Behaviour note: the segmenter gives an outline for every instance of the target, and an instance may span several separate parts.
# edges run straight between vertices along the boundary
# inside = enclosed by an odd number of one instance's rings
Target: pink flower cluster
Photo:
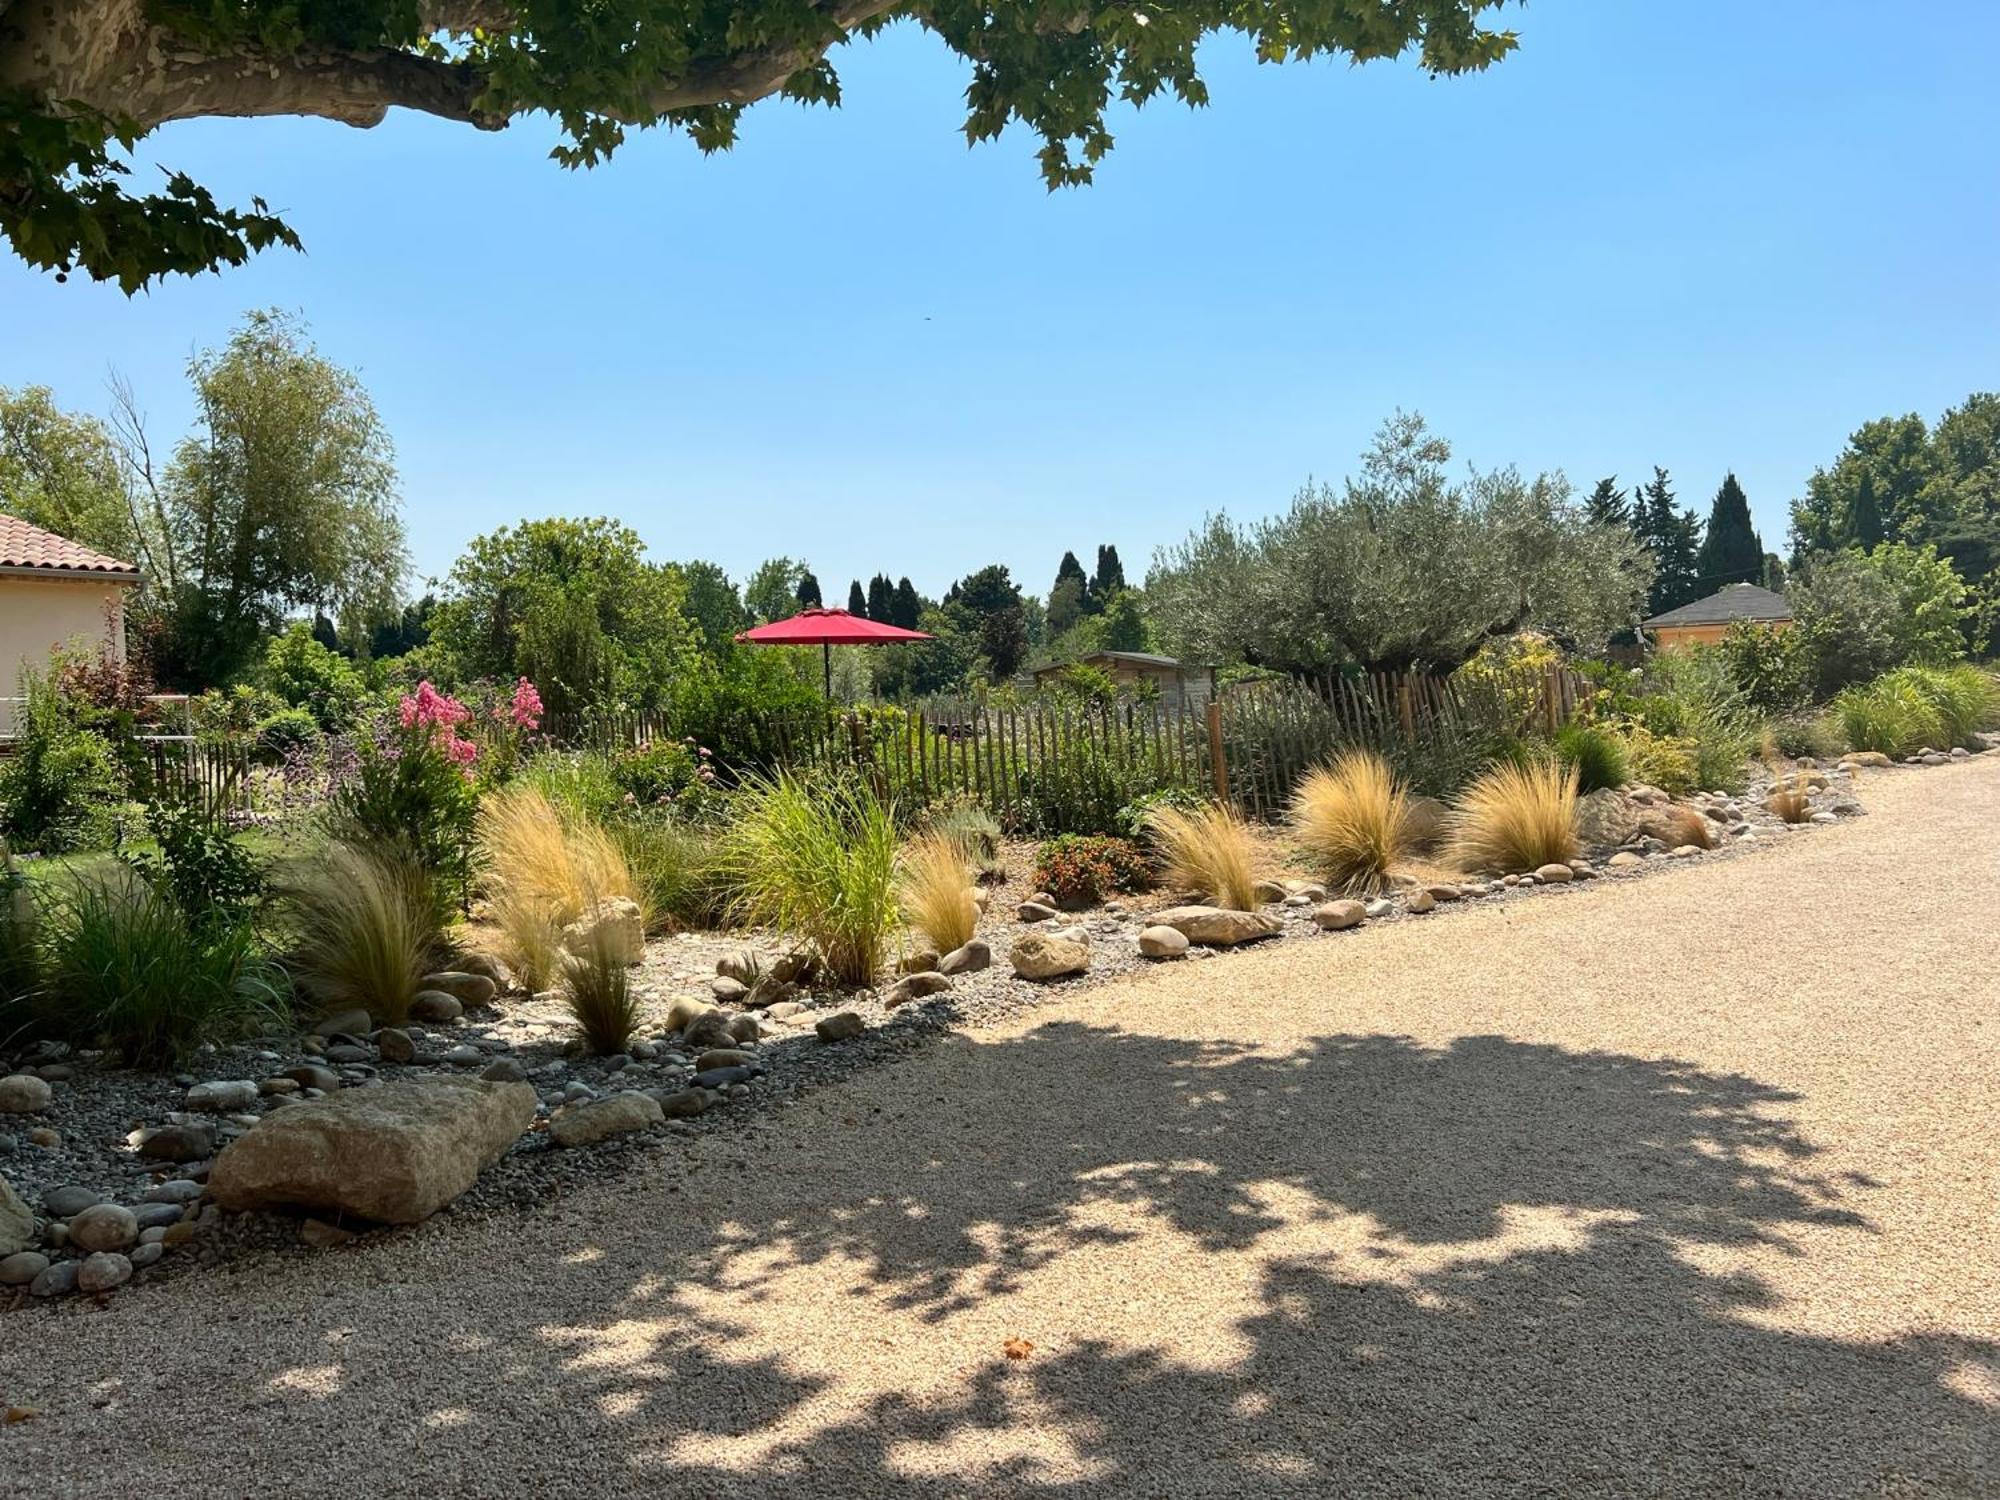
[[[544,708],[543,700],[534,684],[525,677],[520,677],[516,683],[509,706],[509,712],[516,728],[532,733],[538,729]]]
[[[423,729],[451,761],[462,768],[468,768],[478,755],[477,743],[458,735],[457,726],[471,718],[471,711],[456,698],[439,692],[427,679],[419,683],[416,694],[403,696],[400,705],[400,722],[405,729]]]

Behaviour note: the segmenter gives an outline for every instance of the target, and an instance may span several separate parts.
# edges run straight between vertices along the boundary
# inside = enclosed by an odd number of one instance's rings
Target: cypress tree
[[[1853,507],[1849,541],[1866,552],[1871,551],[1884,540],[1883,519],[1875,491],[1872,472],[1864,467]]]
[[[1072,579],[1087,591],[1088,585],[1088,578],[1074,552],[1066,550],[1061,559],[1051,592],[1053,594],[1055,588]]]
[[[894,623],[894,587],[885,575],[877,574],[871,578],[867,590],[866,613],[871,621],[887,624]]]
[[[905,629],[918,629],[921,615],[921,602],[910,579],[905,575],[897,584],[894,593],[891,623]]]
[[[810,569],[805,569],[795,590],[795,596],[801,608],[824,606],[820,584]]]
[[[860,618],[867,616],[867,603],[858,579],[851,582],[847,606],[847,612]]]
[[[1757,581],[1763,573],[1764,547],[1752,521],[1746,497],[1732,471],[1727,474],[1714,499],[1696,564],[1698,595],[1732,583]]]
[[[1115,592],[1126,587],[1124,571],[1115,545],[1099,545],[1096,566],[1086,594],[1086,602],[1089,613],[1100,613]]]

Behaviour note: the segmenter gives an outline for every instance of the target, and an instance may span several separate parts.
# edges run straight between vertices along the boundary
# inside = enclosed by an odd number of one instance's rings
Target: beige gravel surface
[[[41,1412],[0,1432],[0,1492],[9,1496],[456,1495],[2000,1495],[2000,760],[1868,779],[1868,818],[1791,837],[1767,852],[1146,974],[1078,993],[822,1092],[729,1140],[703,1138],[667,1169],[586,1190],[523,1220],[433,1225],[383,1242],[0,1319],[0,1398]]]

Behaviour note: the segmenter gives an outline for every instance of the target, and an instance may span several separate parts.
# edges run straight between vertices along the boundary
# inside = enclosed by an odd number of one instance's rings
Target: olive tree
[[[832,106],[842,97],[832,53],[899,20],[921,27],[971,66],[964,134],[987,141],[1019,122],[1041,139],[1040,170],[1050,186],[1084,183],[1113,144],[1104,115],[1115,99],[1140,104],[1167,92],[1191,106],[1208,102],[1196,55],[1204,37],[1225,31],[1253,37],[1262,60],[1416,57],[1433,76],[1483,69],[1514,49],[1516,36],[1483,23],[1508,0],[1182,0],[1137,6],[1117,0],[343,0],[0,0],[0,229],[31,264],[139,287],[159,276],[236,264],[271,244],[299,245],[295,232],[260,200],[228,209],[186,175],[170,174],[160,192],[128,192],[123,150],[168,121],[212,117],[314,116],[366,128],[402,107],[481,130],[497,130],[526,114],[551,116],[562,133],[553,157],[570,168],[601,163],[634,128],[682,129],[705,152],[730,146],[745,107],[769,96]]]
[[[1250,663],[1300,673],[1353,662],[1372,669],[1455,668],[1489,639],[1532,627],[1588,651],[1637,621],[1651,578],[1650,562],[1627,528],[1591,520],[1559,471],[1528,479],[1512,468],[1448,478],[1449,445],[1427,431],[1420,416],[1399,414],[1382,427],[1357,476],[1339,486],[1307,486],[1282,515],[1245,525],[1217,514],[1179,545],[1160,550],[1146,583],[1148,614],[1165,646],[1187,660]]]

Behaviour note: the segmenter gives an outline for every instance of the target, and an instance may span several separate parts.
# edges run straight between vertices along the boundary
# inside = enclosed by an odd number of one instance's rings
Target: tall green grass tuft
[[[259,955],[254,935],[247,925],[192,925],[173,902],[153,886],[124,872],[80,878],[49,898],[43,915],[42,1001],[55,1028],[80,1043],[107,1045],[132,1065],[170,1067],[204,1042],[237,1040],[281,1013],[281,974]]]
[[[1295,834],[1318,871],[1335,887],[1350,895],[1373,895],[1387,887],[1394,866],[1409,855],[1412,847],[1412,818],[1408,797],[1384,760],[1372,751],[1358,750],[1342,754],[1329,766],[1314,769],[1302,780],[1291,802],[1290,815]]]
[[[11,1049],[16,1043],[41,1030],[36,1002],[40,988],[39,913],[33,894],[4,842],[0,842],[0,1053]]]
[[[639,1002],[631,987],[628,970],[601,940],[592,942],[584,953],[565,957],[562,962],[562,986],[564,1003],[577,1023],[587,1047],[598,1056],[609,1056],[623,1052],[639,1022]]]
[[[360,1006],[379,1022],[400,1024],[441,940],[427,880],[410,855],[390,844],[331,841],[293,866],[280,883],[280,899],[293,924],[294,937],[288,965],[299,988],[327,1011]]]
[[[746,923],[771,926],[806,939],[827,970],[841,983],[869,984],[881,966],[897,921],[896,881],[897,841],[891,812],[859,781],[835,777],[803,778],[783,771],[773,779],[747,781],[734,796],[736,816],[723,838],[723,865],[736,892],[735,911]]]
[[[1747,763],[1757,747],[1762,724],[1730,674],[1726,656],[1710,648],[1659,652],[1647,666],[1647,694],[1639,702],[1636,714],[1653,736],[1684,742],[1693,759],[1693,786],[1701,789],[1737,792],[1747,783]],[[1671,792],[1657,777],[1647,777]]]
[[[1557,732],[1555,740],[1557,752],[1564,761],[1576,768],[1580,793],[1619,788],[1629,779],[1630,769],[1624,741],[1606,727],[1578,722],[1566,725]]]
[[[722,925],[727,918],[729,891],[714,831],[678,822],[667,816],[644,814],[610,823],[607,831],[627,867],[633,894],[647,914],[649,928],[706,929]]]
[[[1903,757],[1921,749],[1971,745],[1974,733],[2000,723],[2000,687],[1987,672],[1966,663],[1948,667],[1905,666],[1843,691],[1834,701],[1831,716],[1849,747]]]
[[[1577,855],[1579,846],[1576,828],[1578,781],[1576,768],[1551,759],[1539,759],[1521,763],[1501,763],[1491,769],[1470,786],[1453,814],[1452,849],[1455,861],[1464,869],[1508,872],[1531,871],[1544,864],[1565,862]]]

